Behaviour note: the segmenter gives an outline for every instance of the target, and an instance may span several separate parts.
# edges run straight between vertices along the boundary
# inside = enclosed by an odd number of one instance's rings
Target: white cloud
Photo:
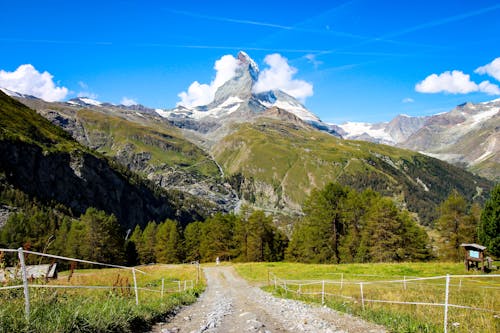
[[[191,84],[186,92],[182,92],[177,95],[182,99],[178,104],[188,107],[192,107],[205,105],[211,102],[214,98],[216,90],[227,81],[234,77],[236,69],[239,65],[239,61],[231,55],[225,55],[215,62],[214,68],[216,71],[216,75],[213,81],[209,84],[201,84],[197,81],[195,81]]]
[[[487,74],[492,77],[499,81],[500,81],[500,57],[499,57],[495,59],[490,63],[486,65],[479,67],[475,70],[475,73],[482,74]]]
[[[262,71],[259,76],[258,80],[254,86],[253,90],[257,93],[277,89],[279,89],[296,98],[304,102],[306,98],[313,95],[313,85],[303,80],[293,79],[293,76],[297,73],[297,69],[289,65],[287,59],[278,54],[272,54],[265,57],[264,61],[269,67]]]
[[[464,72],[455,70],[451,72],[447,71],[438,75],[436,74],[432,74],[428,76],[422,81],[416,84],[415,89],[417,92],[426,93],[436,93],[445,92],[455,94],[466,94],[471,92],[478,91],[478,85],[470,80],[470,75],[462,73]]]
[[[119,103],[125,106],[129,106],[136,105],[138,104],[136,100],[132,98],[124,97],[123,97]]]
[[[488,81],[483,81],[478,85],[479,89],[479,91],[486,93],[490,95],[500,95],[500,88],[495,84],[493,84]]]
[[[0,70],[0,86],[19,93],[30,95],[40,98],[47,101],[59,101],[65,98],[68,93],[68,89],[65,87],[57,87],[53,80],[53,76],[46,71],[42,73],[36,70],[34,66],[30,64],[25,64],[18,67],[15,71],[11,72]]]
[[[407,97],[403,99],[402,102],[403,103],[414,103],[415,101],[413,98]]]

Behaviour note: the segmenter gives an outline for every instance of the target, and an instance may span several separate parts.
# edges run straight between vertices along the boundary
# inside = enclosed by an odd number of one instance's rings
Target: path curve
[[[160,323],[153,328],[153,333],[206,333],[259,332],[263,333],[274,332],[357,333],[365,332],[376,333],[387,332],[384,328],[349,315],[339,313],[326,307],[308,304],[299,301],[277,298],[249,284],[237,274],[232,266],[217,266],[204,268],[207,284],[207,288],[196,303],[184,308],[168,323]]]

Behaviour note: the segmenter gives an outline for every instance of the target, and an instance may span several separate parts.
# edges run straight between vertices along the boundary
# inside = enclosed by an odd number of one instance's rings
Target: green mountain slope
[[[299,212],[306,197],[315,188],[320,188],[329,182],[338,182],[361,190],[369,187],[385,195],[393,197],[410,210],[419,214],[422,224],[428,224],[434,216],[436,205],[443,201],[454,187],[468,199],[483,200],[482,193],[488,193],[491,186],[490,182],[444,162],[413,152],[388,146],[358,141],[349,141],[336,138],[299,122],[285,122],[275,117],[264,116],[251,123],[237,125],[237,129],[213,148],[214,157],[224,169],[243,198],[257,206],[271,210],[283,210],[291,212]]]
[[[102,106],[74,106],[64,103],[50,103],[38,100],[21,99],[50,121],[63,128],[82,144],[111,158],[126,169],[130,170],[151,181],[158,186],[169,190],[173,189],[186,193],[194,194],[210,202],[223,211],[230,211],[236,203],[237,199],[235,194],[227,185],[222,182],[222,176],[216,163],[206,152],[186,139],[180,128],[175,127],[158,115],[148,114],[122,109],[109,104]]]
[[[202,218],[212,212],[213,206],[197,198],[175,191],[167,192],[153,186],[135,174],[131,173],[116,163],[111,165],[109,160],[74,141],[70,135],[21,103],[0,92],[0,172],[2,181],[19,189],[31,196],[46,202],[60,203],[72,209],[74,213],[82,213],[89,207],[95,207],[115,215],[123,226],[132,227],[137,224],[144,225],[151,220],[162,221],[166,218],[173,218],[185,223]]]

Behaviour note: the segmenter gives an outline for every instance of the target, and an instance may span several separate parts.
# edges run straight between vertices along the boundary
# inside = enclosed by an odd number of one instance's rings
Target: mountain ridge
[[[157,188],[152,188],[149,183],[139,178],[133,173],[118,164],[114,165],[102,156],[76,142],[70,134],[41,116],[18,101],[0,92],[0,168],[1,180],[31,196],[43,201],[60,203],[73,210],[74,213],[84,213],[87,208],[94,207],[115,215],[124,228],[130,228],[136,225],[144,225],[151,220],[162,221],[167,218],[175,218],[184,223],[199,219],[210,214],[213,207],[199,199],[195,200],[186,194],[162,191]]]
[[[447,112],[425,117],[398,116],[389,122],[372,124],[366,123],[350,123],[339,125],[342,129],[341,133],[345,138],[382,143],[409,149],[467,168],[475,173],[495,181],[500,181],[500,99],[475,104],[471,103],[464,103]]]

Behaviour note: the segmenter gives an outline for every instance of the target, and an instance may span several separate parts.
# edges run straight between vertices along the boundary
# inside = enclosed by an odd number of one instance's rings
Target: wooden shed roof
[[[486,247],[478,244],[473,243],[467,244],[469,243],[463,243],[459,246],[466,248],[471,248],[476,249],[482,251],[486,250]]]

